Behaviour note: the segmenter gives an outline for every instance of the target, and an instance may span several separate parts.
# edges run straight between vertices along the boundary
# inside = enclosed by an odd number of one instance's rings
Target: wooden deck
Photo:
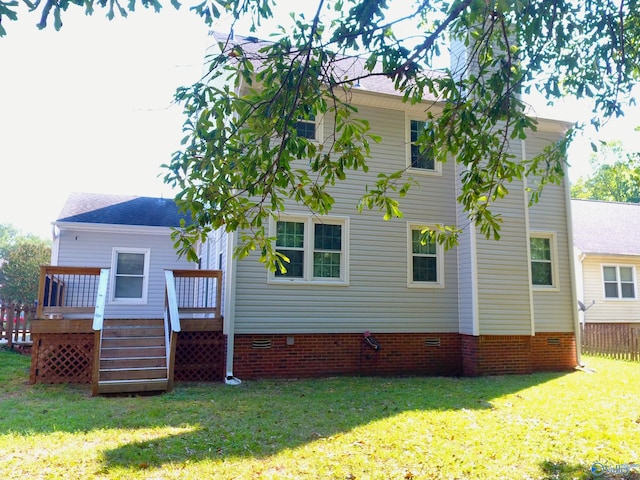
[[[42,267],[37,317],[30,322],[33,344],[30,383],[92,383],[92,394],[150,392],[171,390],[175,381],[223,381],[225,371],[226,343],[221,312],[221,291],[222,271],[184,270],[166,272],[165,318],[150,319],[122,318],[105,318],[100,296],[106,292],[106,286],[100,284],[110,277],[102,269],[74,267],[48,267]],[[203,282],[213,282],[204,289]]]

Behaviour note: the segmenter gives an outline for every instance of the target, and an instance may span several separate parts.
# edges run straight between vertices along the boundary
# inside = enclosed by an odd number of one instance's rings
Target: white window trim
[[[114,247],[112,250],[112,259],[111,270],[109,303],[113,304],[140,305],[147,304],[149,275],[150,255],[150,249],[121,247]],[[139,253],[144,254],[144,273],[142,294],[142,298],[116,298],[115,295],[117,260],[119,253]]]
[[[405,113],[405,136],[406,154],[405,152],[406,160],[406,167],[409,172],[427,176],[442,176],[442,163],[438,161],[435,161],[434,168],[433,170],[418,168],[413,168],[411,165],[411,120],[426,122],[427,119]]]
[[[637,280],[635,266],[630,264],[610,264],[601,264],[602,286],[603,297],[604,301],[622,302],[637,301],[638,297],[637,288]],[[616,268],[616,276],[618,287],[618,292],[620,296],[616,297],[607,297],[606,293],[604,275],[604,268],[607,267]],[[619,267],[631,268],[633,284],[634,286],[634,297],[622,297],[621,282]]]
[[[529,236],[529,243],[531,238],[538,238],[549,239],[551,254],[551,265],[552,285],[541,285],[533,284],[532,280],[531,278],[532,285],[532,289],[542,292],[544,291],[549,292],[555,292],[559,291],[558,272],[557,244],[555,232],[535,231],[530,231]],[[529,250],[529,263],[528,267],[531,271],[532,258],[530,248]]]
[[[436,263],[438,282],[419,282],[413,280],[413,262],[412,239],[412,231],[431,227],[434,225],[408,222],[407,225],[407,288],[445,288],[444,259],[444,248],[442,244],[436,242]]]
[[[322,285],[347,286],[349,282],[349,217],[330,216],[332,217],[306,215],[302,214],[281,214],[277,219],[271,218],[269,226],[270,230],[270,237],[274,238],[275,243],[277,221],[294,222],[304,223],[304,270],[305,274],[304,278],[289,278],[276,276],[274,272],[269,271],[267,283],[272,284]],[[342,247],[341,254],[340,278],[317,278],[313,277],[313,245],[312,241],[313,237],[310,233],[313,226],[318,223],[325,223],[338,225],[342,226],[342,234],[341,243]]]

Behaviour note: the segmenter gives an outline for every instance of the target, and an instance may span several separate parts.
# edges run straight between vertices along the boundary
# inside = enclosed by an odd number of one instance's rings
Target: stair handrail
[[[103,327],[105,304],[106,306],[106,296],[110,270],[109,268],[104,268],[100,270],[99,282],[97,292],[94,312],[93,325],[92,327],[94,331],[101,331]]]
[[[92,328],[97,332],[94,338],[94,345],[92,377],[92,395],[98,395],[100,361],[102,338],[107,289],[110,275],[110,268],[101,268],[98,283]]]
[[[181,330],[177,297],[176,292],[174,275],[172,270],[165,270],[166,290],[166,299],[169,316],[169,321],[172,332],[180,332]]]
[[[174,274],[172,270],[165,270],[165,303],[166,301],[164,318],[167,359],[167,391],[173,390],[173,384],[175,361],[175,356],[177,344],[177,336],[181,329],[177,296],[176,291]]]

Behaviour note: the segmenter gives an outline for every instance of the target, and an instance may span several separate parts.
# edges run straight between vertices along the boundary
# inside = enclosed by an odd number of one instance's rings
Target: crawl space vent
[[[548,338],[547,341],[548,345],[560,345],[560,339],[558,338]]]
[[[252,342],[252,348],[257,349],[269,349],[272,347],[272,343],[270,339],[257,339]]]
[[[441,345],[440,339],[438,338],[429,338],[425,340],[424,344],[428,347],[437,347]]]

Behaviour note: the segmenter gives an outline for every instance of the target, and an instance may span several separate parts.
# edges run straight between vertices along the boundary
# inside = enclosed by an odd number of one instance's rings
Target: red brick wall
[[[532,367],[534,371],[560,371],[573,369],[577,366],[576,349],[576,339],[574,333],[537,333],[535,337],[531,337]]]
[[[393,375],[410,374],[455,376],[462,374],[460,334],[454,333],[433,334],[429,333],[374,333],[373,337],[380,343],[380,351],[375,351],[363,342],[363,334],[302,334],[280,335],[236,335],[234,346],[234,375],[242,379],[261,378],[298,378],[337,375]],[[439,346],[427,346],[425,342],[439,339]],[[257,348],[269,343],[271,348]],[[293,339],[293,344],[287,344],[287,338]]]
[[[573,369],[576,365],[575,336],[571,333],[539,333],[534,336],[476,336],[462,335],[461,343],[463,374],[467,376],[487,375],[520,374],[529,373],[537,371],[560,371]]]

